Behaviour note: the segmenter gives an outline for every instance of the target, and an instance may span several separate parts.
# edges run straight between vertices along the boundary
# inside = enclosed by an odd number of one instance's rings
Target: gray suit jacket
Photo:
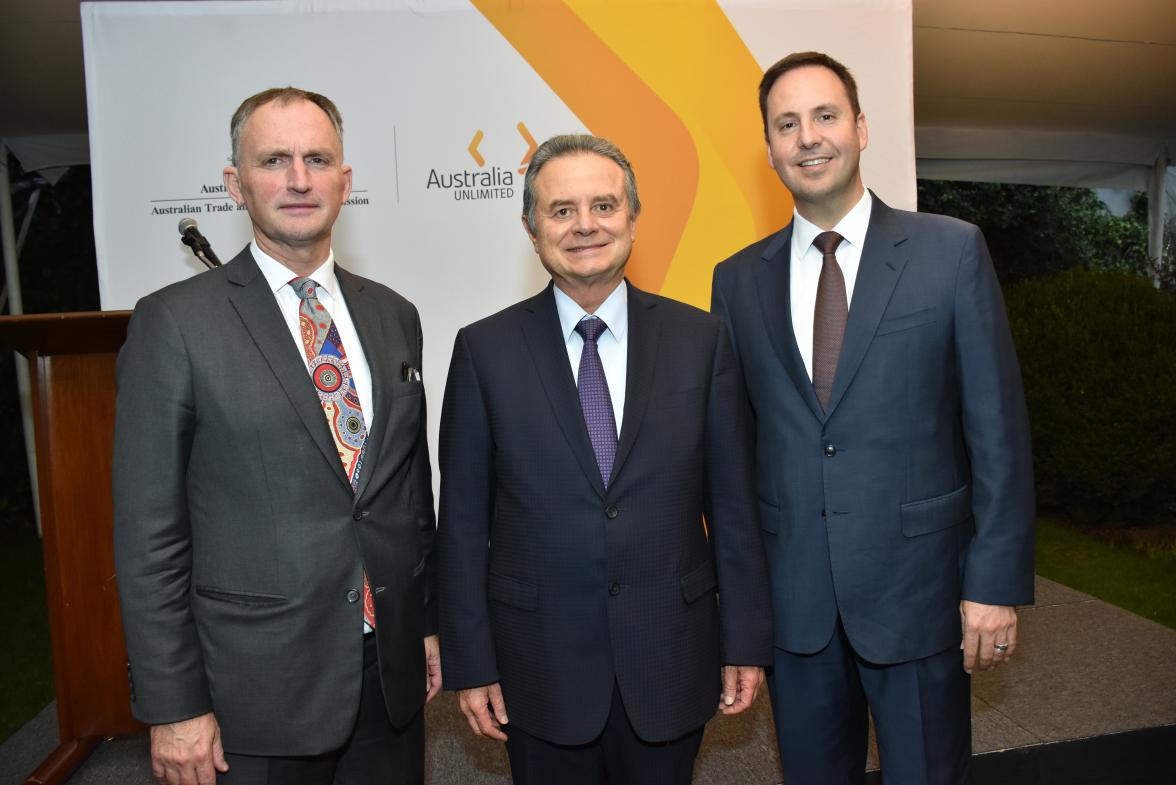
[[[398,293],[336,267],[338,281],[371,368],[375,427],[369,437],[357,495],[348,484],[312,382],[265,279],[247,248],[225,266],[173,285],[139,301],[119,361],[114,467],[115,547],[120,597],[131,671],[134,716],[148,724],[161,724],[215,711],[227,751],[265,755],[309,755],[343,744],[357,716],[362,669],[362,575],[365,567],[375,596],[380,667],[385,698],[393,722],[404,723],[422,706],[424,692],[423,636],[435,633],[433,545],[435,532],[422,382],[405,380],[402,366],[421,367],[421,333],[416,309]]]
[[[789,282],[792,225],[738,253],[715,269],[712,310],[726,321],[755,413],[757,437],[757,489],[771,572],[776,646],[797,653],[817,652],[829,641],[839,614],[853,648],[868,661],[890,664],[926,656],[960,644],[960,597],[989,604],[1017,604],[1032,601],[1034,496],[1028,425],[1018,366],[1000,291],[982,235],[976,227],[947,217],[893,210],[875,198],[828,410],[821,410],[791,329]]]

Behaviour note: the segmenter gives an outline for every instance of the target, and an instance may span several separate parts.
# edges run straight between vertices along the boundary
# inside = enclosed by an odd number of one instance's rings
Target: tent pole
[[[1165,220],[1165,184],[1168,161],[1168,150],[1162,146],[1154,164],[1148,195],[1148,252],[1153,283],[1158,289],[1161,284],[1161,273],[1163,262],[1163,247]]]
[[[2,244],[4,267],[8,292],[9,314],[18,315],[23,314],[23,302],[20,284],[11,195],[8,148],[4,142],[0,140],[0,240]],[[14,354],[27,463],[34,508],[35,521],[38,534],[42,533],[36,463],[35,433],[33,423],[29,367],[26,359],[18,354]]]

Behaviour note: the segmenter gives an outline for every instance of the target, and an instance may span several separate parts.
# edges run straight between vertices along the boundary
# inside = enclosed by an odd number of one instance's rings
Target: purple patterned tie
[[[608,326],[597,316],[588,316],[578,323],[575,329],[584,339],[578,374],[578,390],[587,429],[605,487],[608,487],[618,442],[614,410],[598,348],[597,340]]]
[[[814,315],[812,370],[812,383],[823,410],[827,408],[848,319],[848,306],[844,276],[835,256],[835,251],[844,238],[836,232],[829,231],[818,234],[813,244],[823,254],[822,268],[818,283]]]
[[[334,321],[317,297],[318,283],[308,278],[295,278],[288,283],[300,298],[299,323],[302,340],[311,375],[341,461],[354,494],[357,490],[365,454],[366,426],[347,356]],[[369,627],[375,628],[374,603],[366,572],[363,577],[363,616]]]

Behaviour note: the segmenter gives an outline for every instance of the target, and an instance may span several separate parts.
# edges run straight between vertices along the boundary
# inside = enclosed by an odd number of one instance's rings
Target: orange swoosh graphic
[[[471,0],[473,4],[594,134],[611,139],[625,151],[637,174],[643,205],[637,241],[627,272],[631,280],[642,289],[659,292],[670,269],[694,205],[699,176],[698,156],[690,132],[662,98],[566,3],[553,0],[539,4],[523,5],[494,0]],[[629,16],[629,5],[620,16]],[[617,11],[618,5],[602,4]]]
[[[706,309],[710,299],[711,274],[715,264],[744,246],[782,227],[791,219],[792,199],[768,164],[756,90],[763,71],[717,3],[710,0],[671,3],[628,3],[620,14],[618,4],[587,0],[566,0],[575,13],[660,96],[687,128],[697,153],[698,189],[690,217],[660,292]],[[649,177],[643,177],[641,187],[646,189]]]

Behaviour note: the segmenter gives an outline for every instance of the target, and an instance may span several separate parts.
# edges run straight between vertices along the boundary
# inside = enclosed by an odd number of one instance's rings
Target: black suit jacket
[[[336,267],[337,277],[372,372],[374,415],[357,494],[352,494],[304,361],[248,247],[228,264],[142,298],[135,310],[119,360],[114,469],[116,567],[133,685],[134,716],[148,724],[162,724],[214,711],[228,751],[263,755],[309,755],[336,748],[346,740],[356,719],[362,670],[362,602],[358,601],[365,567],[374,593],[383,693],[393,722],[406,723],[423,704],[424,676],[422,637],[436,631],[433,560],[434,526],[422,383],[403,380],[402,363],[421,368],[421,332],[415,307],[390,289]]]
[[[550,285],[543,293],[459,331],[447,382],[440,438],[442,480],[439,535],[442,643],[446,688],[461,689],[501,681],[510,723],[556,744],[589,742],[603,729],[615,680],[635,730],[647,741],[671,740],[702,725],[717,709],[720,663],[758,665],[771,662],[768,592],[753,489],[751,432],[746,401],[721,323],[697,309],[629,287],[628,370],[624,414],[612,479],[605,491],[588,436]]]

